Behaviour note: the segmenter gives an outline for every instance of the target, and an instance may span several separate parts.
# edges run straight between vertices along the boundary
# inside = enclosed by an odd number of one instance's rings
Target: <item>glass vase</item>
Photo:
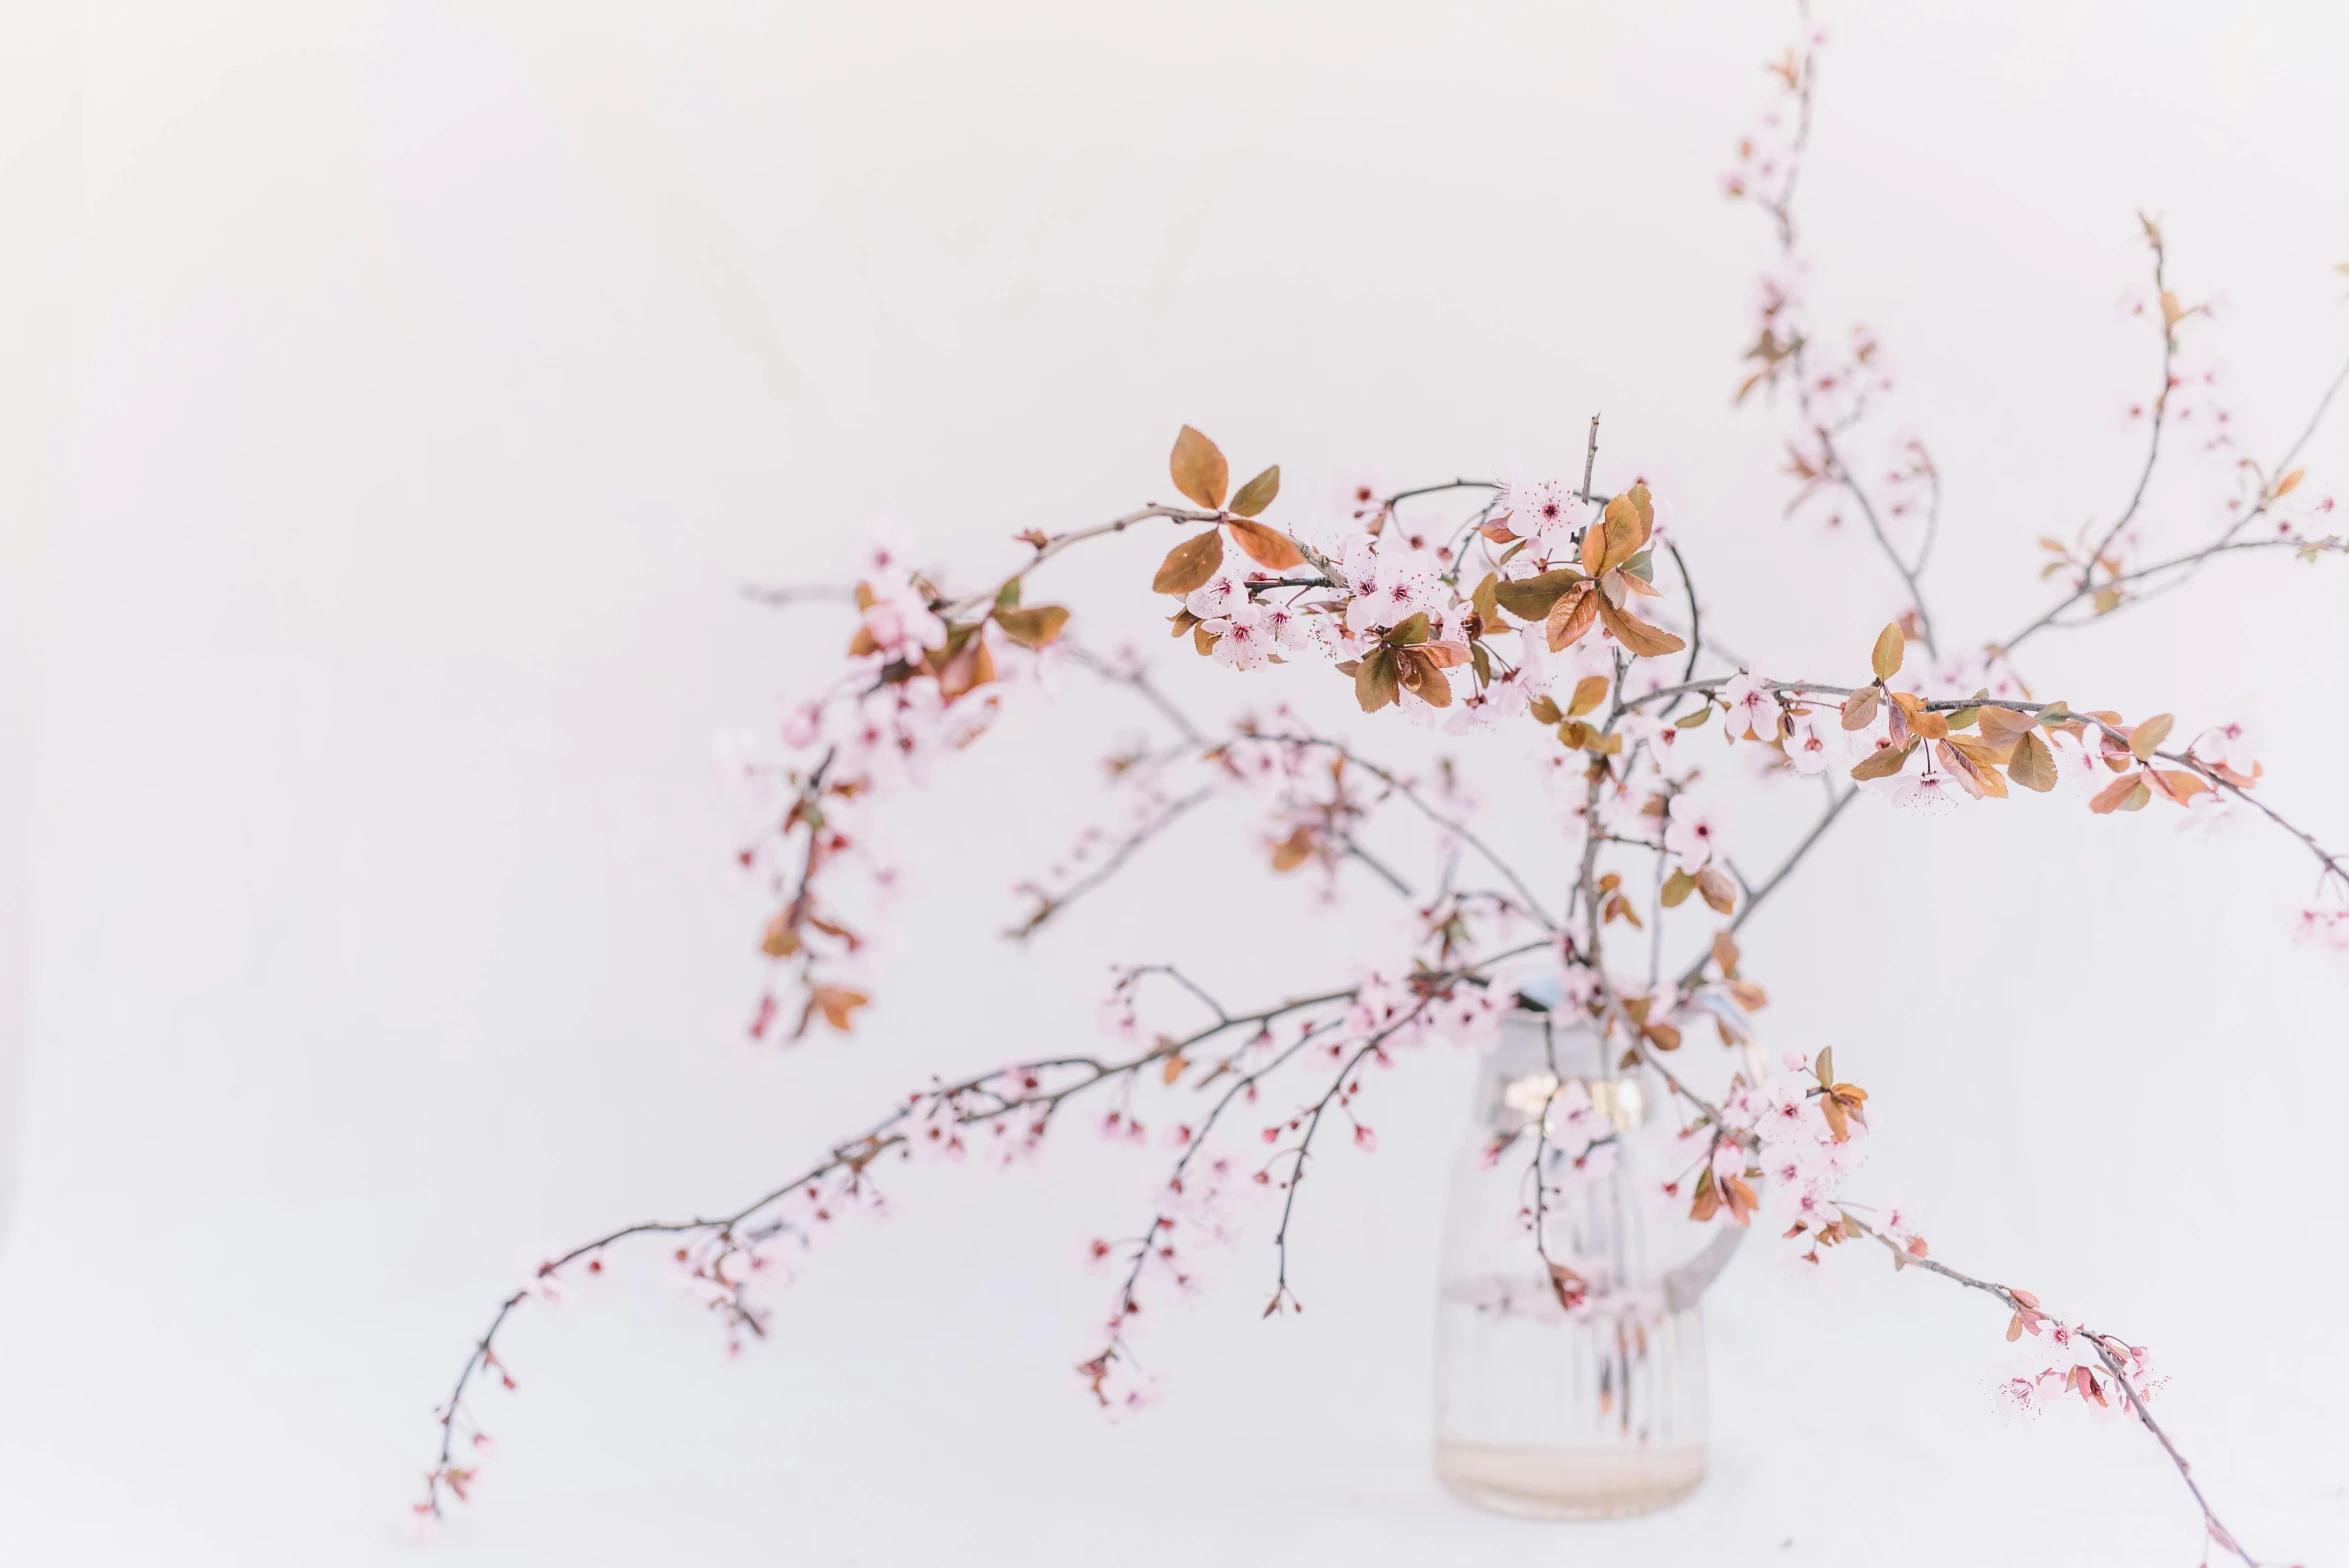
[[[1482,1065],[1468,1135],[1451,1185],[1438,1314],[1434,1467],[1443,1486],[1471,1504],[1513,1515],[1562,1519],[1610,1518],[1662,1508],[1695,1491],[1707,1469],[1707,1408],[1701,1296],[1745,1233],[1727,1225],[1709,1235],[1681,1218],[1687,1200],[1667,1197],[1662,1186],[1687,1159],[1687,1145],[1675,1137],[1659,1075],[1616,1065],[1587,1019],[1520,1008],[1509,1014]],[[1673,1262],[1656,1257],[1657,1238],[1680,1240],[1694,1254]]]

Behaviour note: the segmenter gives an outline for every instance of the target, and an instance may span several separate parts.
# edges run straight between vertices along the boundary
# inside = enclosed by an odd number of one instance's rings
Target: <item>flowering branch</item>
[[[1768,995],[1742,968],[1736,936],[1865,792],[1924,809],[2087,783],[2090,814],[2249,805],[2319,860],[2318,899],[2303,928],[2349,952],[2349,863],[2256,792],[2264,773],[2240,725],[2218,722],[2173,745],[2174,716],[2078,710],[2033,696],[2010,657],[2029,636],[2165,592],[2222,553],[2289,547],[2308,560],[2349,551],[2339,534],[2317,534],[2297,459],[2317,421],[2290,447],[2215,541],[2145,563],[2130,560],[2134,531],[2183,422],[2180,324],[2161,232],[2146,221],[2163,334],[2161,381],[2129,500],[2091,546],[2047,543],[2064,596],[2014,638],[1947,657],[1922,584],[1941,525],[1941,477],[1922,441],[1870,447],[1890,386],[1872,335],[1836,347],[1807,324],[1793,198],[1808,149],[1818,40],[1773,67],[1787,100],[1729,184],[1768,214],[1779,242],[1740,396],[1786,389],[1795,503],[1854,510],[1906,590],[1856,685],[1756,676],[1704,639],[1690,565],[1642,482],[1596,491],[1599,419],[1591,419],[1581,474],[1510,483],[1466,478],[1392,491],[1353,486],[1335,527],[1301,532],[1264,521],[1282,491],[1277,465],[1235,487],[1223,449],[1189,425],[1174,440],[1167,475],[1188,505],[1157,504],[1058,534],[1029,531],[1019,569],[972,593],[947,593],[884,540],[857,585],[844,674],[786,722],[787,761],[752,775],[777,789],[774,831],[743,859],[767,870],[779,904],[761,943],[802,995],[797,1035],[819,1017],[843,1033],[866,1005],[853,869],[888,883],[866,848],[872,813],[985,733],[999,709],[1056,662],[1073,662],[1132,692],[1174,727],[1178,742],[1109,758],[1128,822],[1080,840],[1076,866],[1023,885],[1036,904],[1012,935],[1032,935],[1226,790],[1259,792],[1275,872],[1358,860],[1412,903],[1419,932],[1405,953],[1291,1001],[1242,1012],[1166,965],[1124,971],[1109,1008],[1125,1054],[1044,1058],[921,1091],[782,1185],[728,1215],[628,1225],[564,1254],[500,1305],[441,1409],[441,1448],[420,1508],[435,1514],[471,1480],[454,1449],[473,1389],[493,1371],[512,1310],[628,1238],[659,1234],[731,1336],[768,1332],[748,1287],[837,1212],[872,1200],[879,1157],[962,1153],[982,1127],[1011,1155],[1034,1148],[1069,1100],[1102,1090],[1104,1132],[1142,1142],[1136,1088],[1216,1090],[1199,1122],[1172,1129],[1181,1152],[1141,1234],[1092,1249],[1124,1264],[1104,1347],[1079,1368],[1101,1404],[1133,1402],[1112,1380],[1137,1370],[1128,1335],[1154,1275],[1188,1286],[1178,1228],[1214,1220],[1216,1193],[1242,1171],[1226,1144],[1232,1107],[1255,1104],[1280,1073],[1320,1057],[1332,1072],[1260,1133],[1271,1153],[1245,1180],[1282,1189],[1270,1314],[1295,1305],[1288,1253],[1299,1185],[1333,1117],[1376,1142],[1356,1116],[1362,1069],[1427,1039],[1483,1044],[1506,1008],[1539,1006],[1597,1030],[1614,1070],[1652,1069],[1685,1119],[1693,1223],[1744,1227],[1778,1207],[1806,1261],[1858,1238],[2008,1306],[2011,1335],[2065,1348],[2069,1363],[2015,1384],[2024,1405],[2067,1392],[2144,1420],[2191,1487],[2212,1539],[2248,1562],[2147,1410],[2143,1350],[2048,1315],[2028,1293],[1951,1270],[1893,1213],[1864,1221],[1838,1190],[1867,1126],[1867,1091],[1835,1076],[1830,1048],[1769,1071],[1751,1028]],[[1571,879],[1545,894],[1515,851],[1535,833],[1479,823],[1452,761],[1418,773],[1375,761],[1288,713],[1207,725],[1170,700],[1138,664],[1103,660],[1065,637],[1071,609],[1026,599],[1033,572],[1069,549],[1122,536],[1150,521],[1180,533],[1150,578],[1176,639],[1235,676],[1327,667],[1362,710],[1462,739],[1505,729],[1540,743],[1536,767],[1561,787]],[[1711,734],[1752,751],[1764,777],[1820,780],[1824,809],[1758,883],[1736,871],[1690,753]],[[1552,1169],[1608,1140],[1557,1073],[1554,1047],[1530,1142],[1532,1246],[1564,1311],[1580,1309],[1587,1282],[1549,1247]],[[1399,797],[1434,834],[1442,869],[1424,899],[1357,837],[1373,809]],[[1213,1016],[1180,1036],[1144,1029],[1136,993],[1156,977]],[[1670,557],[1686,602],[1686,633],[1650,612],[1658,554]],[[1710,1090],[1687,1031],[1707,1020],[1730,1049],[1726,1089]],[[1609,925],[1645,934],[1645,984],[1609,971]],[[1702,954],[1666,984],[1665,935],[1696,918]],[[1498,876],[1499,891],[1456,886],[1468,855]],[[770,991],[752,1032],[781,1015]],[[1531,979],[1501,966],[1540,955]]]

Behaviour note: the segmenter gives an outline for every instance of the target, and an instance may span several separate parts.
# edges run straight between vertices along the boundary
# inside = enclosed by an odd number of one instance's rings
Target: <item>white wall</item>
[[[1343,965],[1351,940],[1284,889],[1228,936],[1166,914],[1247,874],[1242,848],[1158,854],[1092,924],[1015,958],[982,939],[1072,816],[1013,762],[1022,733],[1073,766],[1121,716],[1082,692],[1077,743],[1020,721],[955,772],[985,836],[924,809],[905,828],[917,880],[892,984],[863,1035],[782,1055],[743,1047],[759,903],[728,869],[742,823],[710,760],[715,735],[763,725],[837,633],[744,606],[738,584],[825,573],[877,507],[977,572],[1018,528],[1089,520],[1159,492],[1167,437],[1188,419],[1313,497],[1350,460],[1400,478],[1561,461],[1603,408],[1609,455],[1674,498],[1727,634],[1799,667],[1856,659],[1889,600],[1865,552],[1783,524],[1770,425],[1726,407],[1762,237],[1714,184],[1787,29],[1772,6],[1371,5],[88,6],[66,503],[48,555],[35,861],[37,1011],[17,1210],[0,1277],[0,1551],[20,1562],[353,1563],[394,1548],[437,1400],[491,1303],[547,1251],[628,1218],[704,1208],[756,1189],[928,1072],[1084,1038],[1104,963],[1185,954],[1245,994]],[[444,1539],[456,1560],[629,1562],[739,1550],[789,1562],[1412,1561],[1579,1548],[1442,1502],[1423,1455],[1433,1245],[1468,1065],[1427,1059],[1392,1090],[1378,1157],[1330,1164],[1299,1251],[1306,1317],[1261,1325],[1262,1235],[1148,1340],[1168,1404],[1105,1432],[1067,1375],[1106,1296],[1076,1244],[1135,1221],[1159,1166],[1072,1133],[1039,1170],[907,1177],[894,1221],[845,1235],[783,1303],[778,1342],[733,1365],[649,1257],[599,1301],[517,1322],[486,1495]],[[1866,809],[1748,943],[1784,1041],[1833,1044],[1885,1117],[1874,1180],[1924,1207],[1937,1250],[2139,1334],[2165,1359],[2174,1429],[2254,1547],[2314,1559],[2349,1536],[2332,1204],[2344,993],[2337,969],[2274,942],[2307,869],[2285,846],[2020,803],[1929,822]],[[2110,511],[2122,491],[2146,348],[2115,302],[2140,279],[2134,207],[2165,212],[2188,297],[2217,292],[2242,427],[2268,450],[2348,349],[2343,14],[2312,4],[1835,6],[1810,204],[1824,310],[1882,330],[1951,482],[1944,617],[1984,637],[2033,602],[2031,538]],[[1649,1561],[2070,1563],[2193,1551],[2193,1518],[2150,1444],[2067,1413],[2012,1429],[1988,1407],[2001,1327],[1990,1308],[1854,1259],[1807,1286],[1748,1258],[1716,1296],[1717,1475],[1686,1509],[1599,1532],[1597,1551]],[[2246,563],[2034,665],[2067,698],[2263,719],[2276,803],[2347,836],[2333,709],[2349,660],[2349,577]],[[1127,606],[1149,547],[1064,582]],[[2337,424],[2312,455],[2340,476],[2349,442]]]

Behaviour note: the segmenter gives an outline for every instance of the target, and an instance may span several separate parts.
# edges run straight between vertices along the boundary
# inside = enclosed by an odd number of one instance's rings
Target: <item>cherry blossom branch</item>
[[[1137,851],[1194,809],[1212,799],[1216,792],[1212,787],[1202,787],[1169,803],[1151,820],[1119,840],[1106,859],[1087,874],[1055,893],[1031,882],[1018,889],[1037,900],[1035,907],[1022,922],[1006,929],[1003,935],[1022,942],[1088,893],[1110,881]]]
[[[772,1212],[785,1200],[846,1172],[853,1186],[864,1183],[868,1167],[885,1152],[906,1147],[917,1135],[926,1110],[943,1117],[951,1129],[998,1123],[1024,1110],[1039,1113],[1029,1135],[1034,1138],[1068,1098],[1106,1084],[1130,1080],[1140,1071],[1240,1027],[1267,1025],[1297,1012],[1353,999],[1356,987],[1291,1000],[1250,1013],[1232,1014],[1210,1000],[1217,1022],[1182,1038],[1164,1038],[1147,1050],[1122,1061],[1104,1062],[1092,1056],[1060,1056],[1025,1062],[919,1092],[857,1136],[837,1144],[810,1167],[728,1214],[627,1224],[577,1246],[542,1265],[536,1275],[542,1285],[582,1258],[600,1273],[602,1252],[618,1243],[646,1235],[707,1237],[731,1253],[742,1242],[761,1242],[791,1227]],[[515,1308],[534,1293],[528,1286],[506,1297],[469,1353],[438,1418],[444,1434],[418,1511],[440,1516],[444,1490],[462,1500],[473,1472],[454,1462],[454,1441],[468,1392],[477,1379],[494,1369],[510,1383],[496,1356],[497,1339]],[[739,1305],[740,1282],[726,1280],[720,1269],[718,1283],[731,1287],[738,1321],[747,1316]],[[1056,1073],[1078,1074],[1068,1083],[1047,1086],[1045,1078]],[[964,1104],[971,1096],[984,1096],[991,1104]]]
[[[1640,1019],[1633,1018],[1606,973],[1601,954],[1601,921],[1597,915],[1599,891],[1594,880],[1596,838],[1584,855],[1582,899],[1592,912],[1587,959],[1596,990],[1594,1010],[1599,1027],[1608,1036],[1620,1028],[1641,1061],[1660,1075],[1670,1091],[1715,1128],[1715,1143],[1727,1139],[1760,1149],[1752,1134],[1732,1131],[1719,1105],[1689,1087],[1666,1063]],[[2179,1450],[2150,1414],[2141,1390],[2132,1382],[2111,1346],[2112,1336],[2083,1327],[2079,1329],[2136,1414],[2173,1462],[2202,1514],[2210,1536],[2252,1568],[2259,1567],[2216,1516]],[[2015,1314],[2015,1323],[2038,1333],[2037,1298],[1964,1273],[1896,1242],[1840,1207],[1837,1216],[1846,1233],[1873,1237],[1893,1254],[1897,1267],[1918,1267],[1995,1298]],[[1766,893],[1819,837],[1858,790],[1846,790],[1781,870],[1762,889]],[[1594,810],[1601,785],[1595,768],[1589,789]],[[1732,1207],[1733,1223],[1746,1223],[1745,1217]],[[1749,914],[1759,893],[1744,906]]]
[[[1842,789],[1791,852],[1758,887],[1747,890],[1737,910],[1724,929],[1732,935],[1741,929],[1757,908],[1797,867],[1861,792],[1856,784]],[[1679,978],[1678,989],[1684,993],[1692,990],[1702,977],[1706,959],[1701,957]]]
[[[1525,883],[1513,866],[1485,843],[1465,823],[1434,808],[1408,782],[1388,768],[1367,759],[1344,744],[1316,736],[1287,733],[1243,732],[1252,741],[1324,749],[1344,758],[1348,764],[1369,773],[1416,808],[1425,818],[1472,848],[1505,878],[1522,902],[1521,912],[1550,930],[1558,928],[1544,911],[1540,900]]]
[[[1286,1302],[1292,1308],[1298,1307],[1288,1282],[1289,1251],[1288,1242],[1297,1193],[1303,1179],[1315,1137],[1330,1106],[1351,1096],[1346,1087],[1350,1077],[1393,1036],[1419,1019],[1429,1005],[1425,996],[1404,1015],[1367,1039],[1348,1056],[1326,1090],[1303,1115],[1305,1124],[1298,1144],[1279,1153],[1291,1157],[1280,1222],[1274,1239],[1277,1259],[1276,1289],[1265,1315],[1270,1316]]]
[[[2078,1329],[2126,1397],[2129,1408],[2169,1456],[2200,1511],[2211,1538],[2251,1568],[2260,1567],[2216,1515],[2192,1473],[2191,1466],[2152,1415],[2142,1392],[2130,1378],[2109,1344],[2127,1342],[2081,1325]],[[2039,1332],[2035,1320],[2044,1316],[2035,1295],[1976,1277],[1903,1247],[1877,1228],[1846,1212],[1841,1219],[1844,1226],[1881,1244],[1893,1257],[1897,1269],[1918,1268],[1995,1299],[2015,1316],[2017,1324],[2029,1324],[2032,1333]]]
[[[1221,522],[1229,519],[1227,512],[1152,503],[1109,521],[1050,536],[1032,534],[1023,537],[1035,551],[1021,567],[994,588],[950,602],[939,612],[949,620],[961,618],[992,603],[1003,584],[1020,579],[1040,565],[1075,546],[1094,539],[1116,535],[1137,524],[1159,518],[1182,522]]]
[[[2153,255],[2153,284],[2162,317],[2162,348],[2159,389],[2151,407],[2147,451],[2130,500],[2090,553],[2085,577],[2091,584],[2097,564],[2134,519],[2141,508],[2157,465],[2170,399],[2176,388],[2177,320],[2166,285],[2166,246],[2156,224],[2139,214]]]
[[[2175,351],[2175,323],[2166,320],[2170,307],[2164,304],[2164,393],[2154,406],[2147,458],[2130,504],[2090,554],[2072,591],[1993,650],[2004,657],[2040,631],[2080,627],[2152,596],[2118,597],[2098,603],[2098,613],[2083,620],[2065,620],[2060,617],[2084,600],[2183,568],[2190,577],[2215,556],[2233,551],[2290,548],[2311,554],[2349,549],[2340,539],[2314,540],[2291,537],[2251,541],[2237,540],[2242,530],[2271,510],[2281,493],[2277,487],[2318,428],[2349,375],[2349,361],[2326,387],[2304,428],[2269,475],[2263,476],[2259,496],[2253,505],[2208,544],[2153,565],[2124,570],[2106,554],[2141,506],[2158,452]],[[2148,224],[2156,254],[2155,287],[2162,296],[2162,247],[2157,230]],[[2095,576],[2100,565],[2107,575],[2100,583]]]
[[[1205,746],[1207,742],[1205,734],[1181,707],[1168,698],[1142,668],[1123,666],[1094,653],[1070,639],[1062,639],[1070,660],[1106,681],[1123,686],[1134,692],[1170,722],[1185,741],[1194,746]]]

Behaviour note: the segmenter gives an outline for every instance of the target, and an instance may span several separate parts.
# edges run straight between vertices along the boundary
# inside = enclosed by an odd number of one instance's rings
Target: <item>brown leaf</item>
[[[1710,1220],[1718,1211],[1721,1205],[1720,1195],[1709,1165],[1700,1173],[1694,1193],[1690,1215],[1691,1220],[1701,1223]]]
[[[1277,496],[1280,486],[1280,471],[1278,465],[1273,465],[1246,482],[1232,497],[1228,509],[1242,517],[1253,518],[1262,513]],[[1265,565],[1277,567],[1277,563],[1266,561]]]
[[[2164,713],[2145,720],[2130,732],[2129,747],[2132,756],[2139,762],[2150,761],[2158,748],[2174,726],[2173,715]]]
[[[1632,559],[1646,543],[1650,529],[1629,495],[1618,495],[1608,502],[1600,521],[1604,544],[1601,564],[1593,570],[1601,572],[1621,566]]]
[[[1478,584],[1471,597],[1471,605],[1484,630],[1489,632],[1498,625],[1497,609],[1498,603],[1497,594],[1500,580],[1496,572],[1488,572]]]
[[[1888,680],[1901,668],[1905,654],[1905,639],[1897,622],[1887,625],[1876,640],[1871,655],[1872,670],[1879,681]]]
[[[991,653],[978,626],[950,629],[948,643],[944,649],[931,651],[930,657],[937,662],[935,667],[941,697],[949,702],[996,679]]]
[[[1846,698],[1841,706],[1841,724],[1846,731],[1854,731],[1866,728],[1872,723],[1879,709],[1881,688],[1872,685],[1858,689]]]
[[[2294,469],[2280,478],[2270,492],[2270,499],[2280,499],[2293,491],[2301,482],[2305,474],[2305,469]]]
[[[1950,735],[1950,726],[1945,715],[1925,709],[1921,700],[1908,693],[1894,693],[1894,701],[1901,711],[1907,727],[1911,733],[1928,740],[1944,740]]]
[[[1588,1287],[1582,1276],[1561,1264],[1553,1262],[1548,1265],[1555,1296],[1562,1309],[1572,1312],[1588,1298]]]
[[[1987,793],[1983,779],[1983,770],[1961,751],[1947,740],[1935,740],[1933,754],[1947,775],[1958,783],[1972,797],[1979,799]]]
[[[1579,550],[1579,559],[1584,571],[1594,578],[1605,569],[1606,542],[1603,520],[1596,520],[1585,527]]]
[[[1394,651],[1380,646],[1361,660],[1355,676],[1358,703],[1364,712],[1373,712],[1398,701],[1399,681]]]
[[[1402,687],[1433,707],[1449,707],[1454,695],[1450,683],[1442,672],[1445,664],[1432,655],[1431,650],[1456,646],[1443,644],[1424,644],[1396,650],[1397,674]]]
[[[1912,738],[1906,745],[1881,747],[1850,770],[1850,776],[1857,780],[1873,779],[1894,776],[1902,770],[1920,743]]]
[[[1202,656],[1212,656],[1217,639],[1207,631],[1203,625],[1194,626],[1192,633],[1195,651]]]
[[[1452,668],[1470,662],[1470,650],[1466,644],[1447,641],[1423,641],[1413,646],[1412,652],[1437,668]]]
[[[1181,428],[1170,456],[1170,475],[1178,490],[1202,508],[1221,509],[1229,483],[1228,462],[1218,447],[1198,430],[1186,424]]]
[[[2185,770],[2161,770],[2158,775],[2168,786],[2168,792],[2172,799],[2184,804],[2197,794],[2210,791],[2213,787],[2200,775]]]
[[[1727,915],[1733,911],[1735,900],[1735,884],[1717,868],[1708,865],[1697,874],[1697,888],[1705,901],[1716,913]]]
[[[1696,878],[1684,870],[1676,869],[1668,875],[1661,892],[1661,903],[1668,908],[1676,908],[1687,899],[1697,886]]]
[[[2117,810],[2132,810],[2141,808],[2151,792],[2135,773],[2129,773],[2112,781],[2090,801],[2090,810],[2097,814],[2109,814]]]
[[[1677,635],[1635,619],[1617,607],[1602,593],[1593,593],[1600,621],[1628,651],[1640,656],[1659,657],[1682,650],[1687,645]]]
[[[1833,1095],[1822,1095],[1818,1101],[1819,1107],[1830,1128],[1835,1142],[1846,1142],[1850,1136],[1846,1111]]]
[[[2051,750],[2044,738],[2033,728],[2019,736],[2007,765],[2007,772],[2013,782],[2034,791],[2043,793],[2053,788],[2057,780],[2057,774]]]
[[[1430,619],[1425,612],[1417,612],[1384,633],[1382,639],[1387,645],[1399,647],[1426,642],[1430,632]]]
[[[1053,605],[995,611],[994,620],[1012,640],[1025,647],[1040,648],[1052,642],[1059,636],[1069,617],[1069,611],[1064,607]]]
[[[1274,846],[1271,861],[1274,871],[1284,873],[1291,871],[1304,864],[1311,856],[1316,845],[1312,828],[1300,825],[1285,840]]]
[[[1154,592],[1183,595],[1202,587],[1213,578],[1224,559],[1223,541],[1219,530],[1211,528],[1177,545],[1164,559],[1151,585]]]
[[[1566,717],[1579,717],[1592,711],[1605,699],[1610,687],[1609,678],[1593,674],[1578,681],[1565,712]]]
[[[1545,622],[1548,645],[1553,653],[1571,645],[1587,634],[1596,620],[1604,597],[1593,582],[1586,580],[1573,585],[1551,608]]]
[[[2010,709],[1986,706],[1978,712],[1978,725],[1983,741],[2003,753],[2010,752],[2023,736],[2035,730],[2036,722],[2032,716]],[[1993,760],[2006,761],[2003,754]]]
[[[1562,596],[1575,584],[1586,580],[1580,572],[1569,569],[1555,569],[1531,578],[1513,582],[1503,581],[1495,583],[1494,598],[1498,605],[1523,621],[1534,622],[1543,620]]]
[[[1170,1086],[1176,1082],[1189,1064],[1178,1050],[1166,1059],[1162,1069],[1162,1083]]]
[[[1537,722],[1546,726],[1557,724],[1564,716],[1562,711],[1552,699],[1545,695],[1534,699],[1529,705],[1529,714]]]
[[[1234,521],[1227,525],[1235,541],[1256,562],[1270,570],[1283,571],[1303,564],[1304,558],[1297,546],[1285,535],[1265,525],[1249,521]]]
[[[777,914],[766,928],[760,950],[771,957],[782,958],[788,957],[800,950],[802,943],[789,909]]]
[[[1654,519],[1654,511],[1651,494],[1644,482],[1635,482],[1625,494],[1630,501],[1638,515],[1640,526],[1639,543],[1643,548],[1652,534]]]
[[[840,987],[818,986],[812,992],[801,1025],[802,1034],[812,1017],[819,1011],[833,1030],[845,1033],[851,1031],[853,1011],[869,1003],[869,998],[860,992]]]
[[[2004,762],[2011,753],[2011,747],[2002,747],[1972,736],[1952,735],[1946,743],[1961,753],[1979,768],[1989,768]]]
[[[1724,929],[1716,932],[1711,945],[1711,955],[1724,979],[1736,979],[1740,950],[1728,930]]]
[[[1814,1063],[1814,1075],[1821,1086],[1831,1088],[1834,1082],[1832,1066],[1832,1046],[1821,1048]]]

